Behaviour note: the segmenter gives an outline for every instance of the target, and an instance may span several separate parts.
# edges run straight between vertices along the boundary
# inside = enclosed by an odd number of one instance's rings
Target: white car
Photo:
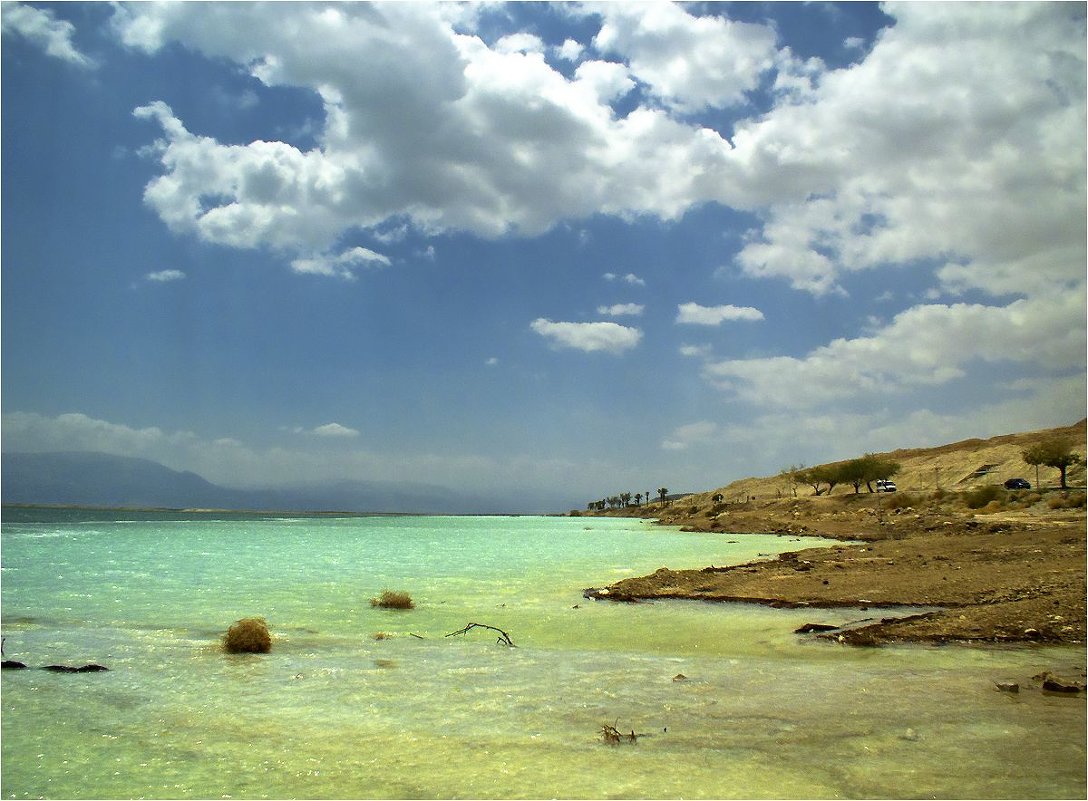
[[[894,482],[890,480],[876,480],[876,492],[896,492],[897,488]]]

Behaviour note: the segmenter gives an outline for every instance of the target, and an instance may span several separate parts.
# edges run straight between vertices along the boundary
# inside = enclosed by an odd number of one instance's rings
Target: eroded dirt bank
[[[1084,512],[1037,509],[998,515],[959,514],[945,510],[883,509],[879,498],[861,498],[843,503],[825,499],[771,501],[742,505],[711,517],[699,510],[685,510],[682,501],[656,511],[661,522],[702,530],[722,531],[724,537],[747,531],[814,534],[855,541],[828,548],[811,548],[788,553],[775,559],[736,566],[677,571],[662,569],[648,576],[626,579],[589,595],[616,600],[670,598],[749,602],[814,608],[865,607],[879,620],[879,607],[911,605],[941,607],[941,611],[907,619],[891,620],[824,635],[857,645],[903,641],[942,642],[946,641],[1084,643],[1086,638],[1086,542]]]

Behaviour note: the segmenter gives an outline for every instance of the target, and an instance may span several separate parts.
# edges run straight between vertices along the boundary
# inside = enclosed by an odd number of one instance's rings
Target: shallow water
[[[815,544],[783,537],[684,533],[631,520],[510,517],[291,518],[5,510],[2,534],[2,618],[6,655],[32,666],[97,662],[110,667],[106,673],[55,674],[37,670],[3,672],[0,792],[4,797],[337,798],[818,798],[945,797],[1060,798],[1085,796],[1085,706],[1083,700],[1025,691],[1015,696],[995,691],[993,682],[1084,663],[1082,649],[927,647],[853,649],[792,634],[804,621],[852,621],[873,613],[860,610],[825,612],[683,602],[625,605],[585,601],[580,590],[658,569],[735,563]],[[227,656],[217,640],[234,619],[264,615],[275,637],[271,655]],[[368,601],[386,588],[410,591],[418,608],[408,611],[375,610]],[[445,638],[471,621],[507,630],[518,648],[503,648],[487,630]],[[642,735],[635,744],[606,745],[599,734],[605,723]]]

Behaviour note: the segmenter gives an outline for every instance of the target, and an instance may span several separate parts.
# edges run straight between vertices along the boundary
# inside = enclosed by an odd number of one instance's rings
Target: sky
[[[92,450],[148,458],[234,488],[364,479],[423,482],[569,508],[619,492],[698,491],[797,465],[1074,423],[1086,415],[1086,7],[1080,3],[483,3],[1,3],[2,441],[4,451]]]

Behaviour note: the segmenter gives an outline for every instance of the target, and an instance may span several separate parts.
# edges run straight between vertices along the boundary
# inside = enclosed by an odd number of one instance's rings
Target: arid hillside
[[[732,536],[774,532],[801,543],[805,534],[844,540],[843,546],[810,548],[742,565],[674,571],[664,567],[649,576],[626,579],[610,587],[587,589],[587,597],[615,600],[678,598],[709,601],[738,601],[813,608],[913,606],[938,608],[902,619],[877,617],[861,626],[831,633],[838,641],[867,645],[905,640],[943,643],[947,641],[1084,643],[1086,636],[1086,587],[1085,469],[1082,463],[1067,470],[1067,491],[1060,491],[1058,469],[1025,464],[1021,455],[1028,446],[1056,438],[1065,439],[1082,458],[1085,454],[1086,420],[1072,426],[878,455],[899,464],[896,493],[856,493],[851,483],[817,496],[810,485],[790,481],[789,474],[742,480],[710,491],[636,507],[578,513],[655,518],[662,524]],[[1008,478],[1025,478],[1033,488],[1007,491],[1003,485]]]
[[[1058,488],[1059,470],[1040,466],[1037,481],[1035,468],[1022,460],[1022,450],[1036,443],[1053,438],[1069,439],[1074,445],[1074,449],[1084,457],[1088,435],[1088,419],[1070,426],[1038,431],[1005,435],[987,439],[971,439],[932,448],[902,449],[880,455],[899,463],[902,469],[893,479],[901,492],[921,492],[939,489],[958,492],[989,484],[1000,485],[1009,478],[1021,477],[1030,482],[1034,489]],[[726,502],[735,502],[750,496],[763,500],[785,497],[813,496],[812,486],[797,484],[792,488],[788,472],[774,476],[748,478],[684,499],[684,506],[712,506],[714,496],[721,494]],[[1085,487],[1085,468],[1082,464],[1067,469],[1067,482],[1070,487]],[[853,494],[854,489],[849,484],[834,487],[833,495]],[[651,509],[660,504],[649,504]]]

